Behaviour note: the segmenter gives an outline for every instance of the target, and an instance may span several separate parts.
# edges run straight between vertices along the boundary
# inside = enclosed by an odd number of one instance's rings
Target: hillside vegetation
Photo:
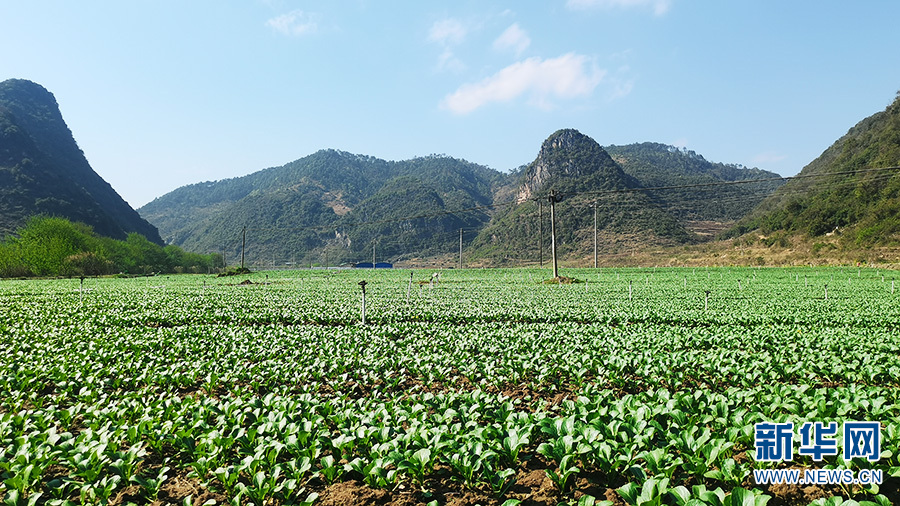
[[[623,171],[637,180],[641,186],[648,188],[667,188],[646,192],[657,202],[680,219],[725,222],[732,222],[743,217],[784,183],[778,174],[756,168],[749,168],[739,165],[710,162],[696,152],[663,144],[647,142],[620,146],[611,145],[604,148],[621,167]],[[753,183],[726,185],[714,185],[719,182],[760,181]],[[696,185],[689,188],[672,188],[670,187]]]
[[[0,82],[0,238],[22,227],[31,216],[40,215],[58,216],[90,225],[98,234],[124,240],[129,233],[137,232],[158,245],[163,244],[156,228],[140,217],[90,166],[82,151],[78,147],[60,112],[54,96],[41,86],[29,81],[15,79]]]
[[[801,171],[797,178],[785,184],[730,232],[736,236],[756,229],[763,234],[782,233],[798,233],[812,237],[839,235],[844,247],[865,247],[897,244],[900,239],[900,166],[900,93],[897,99],[883,111],[862,120]]]
[[[167,241],[195,251],[221,251],[224,247],[229,257],[239,255],[242,230],[247,226],[249,246],[245,252],[248,257],[264,263],[269,258],[310,263],[342,263],[371,259],[373,240],[382,254],[394,259],[411,254],[421,255],[445,252],[458,243],[458,228],[480,228],[491,219],[486,209],[454,214],[458,210],[489,206],[493,201],[493,191],[508,177],[496,171],[462,160],[437,155],[395,162],[333,150],[323,150],[280,167],[270,168],[243,177],[186,186],[154,200],[140,209],[141,214],[159,227]]]
[[[130,233],[125,240],[118,240],[96,234],[90,226],[54,217],[35,217],[0,244],[0,277],[63,276],[92,276],[113,274],[188,273],[207,273],[222,267],[222,258],[217,254],[203,255],[186,252],[174,245],[164,247],[154,243],[137,233]]]

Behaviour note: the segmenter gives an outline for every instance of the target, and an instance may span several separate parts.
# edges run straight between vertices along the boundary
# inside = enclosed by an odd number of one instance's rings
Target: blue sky
[[[886,108],[900,88],[900,68],[895,37],[900,1],[673,0],[415,1],[190,0],[70,1],[31,0],[0,3],[0,79],[24,77],[53,91],[68,124],[93,167],[135,208],[182,185],[243,175],[330,148],[395,160],[441,152],[504,171],[534,160],[543,139],[559,128],[576,128],[604,145],[651,141],[686,147],[713,161],[744,164],[792,176],[861,119]]]

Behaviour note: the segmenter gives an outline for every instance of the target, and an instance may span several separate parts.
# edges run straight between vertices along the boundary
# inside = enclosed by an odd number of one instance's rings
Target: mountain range
[[[776,173],[708,162],[695,153],[655,143],[609,147],[619,161],[592,139],[573,129],[557,130],[544,141],[534,162],[508,174],[448,156],[431,156],[402,161],[390,161],[333,150],[323,150],[290,163],[237,178],[185,186],[160,197],[139,209],[141,215],[157,226],[166,241],[194,251],[220,251],[234,260],[243,252],[247,259],[262,265],[292,263],[332,265],[370,260],[374,251],[376,258],[394,261],[445,255],[458,251],[461,229],[467,257],[492,264],[540,260],[539,230],[546,227],[545,248],[549,248],[550,216],[539,209],[551,188],[559,194],[558,241],[562,255],[584,254],[593,229],[592,204],[598,205],[598,235],[606,251],[646,244],[676,245],[701,239],[690,229],[693,221],[726,222],[739,218],[778,186]],[[686,188],[671,191],[658,188],[737,180],[756,179],[768,190],[734,198],[732,187],[706,194],[720,203],[688,206],[684,200]]]
[[[267,168],[242,177],[186,185],[156,199],[135,211],[91,168],[66,125],[53,95],[41,86],[23,79],[0,82],[0,234],[12,234],[33,214],[53,215],[89,224],[99,234],[121,239],[134,231],[159,244],[173,244],[199,253],[222,252],[233,266],[241,255],[252,265],[317,264],[340,265],[370,260],[409,261],[455,256],[462,241],[467,259],[481,265],[521,264],[546,258],[549,249],[551,199],[558,250],[572,260],[589,256],[595,240],[605,254],[701,242],[717,236],[734,237],[744,234],[801,234],[813,237],[838,234],[847,245],[895,244],[900,233],[900,100],[857,124],[787,184],[777,174],[740,165],[711,162],[693,151],[653,142],[606,147],[572,128],[555,131],[542,143],[533,162],[506,173],[442,154],[395,162],[336,150],[323,150],[278,167]]]

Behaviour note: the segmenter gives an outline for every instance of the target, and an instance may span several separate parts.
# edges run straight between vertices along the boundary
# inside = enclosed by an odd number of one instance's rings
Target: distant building
[[[372,262],[362,262],[354,265],[354,267],[362,269],[367,268],[369,269],[374,268]],[[378,262],[375,264],[375,268],[393,268],[393,264],[386,262]]]

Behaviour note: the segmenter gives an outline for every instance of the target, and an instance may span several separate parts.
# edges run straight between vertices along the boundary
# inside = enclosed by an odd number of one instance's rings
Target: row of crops
[[[5,281],[0,285],[0,490],[5,504],[352,504],[621,504],[637,505],[890,504],[900,502],[900,290],[894,291],[894,271],[855,268],[729,269],[677,269],[567,270],[585,283],[546,286],[547,270],[450,270],[433,279],[428,270],[260,272],[235,281],[199,276],[110,279]],[[876,421],[881,423],[880,459],[828,457],[819,462],[798,454],[789,462],[756,462],[754,423]],[[881,484],[757,485],[754,469],[880,470]],[[366,325],[361,324],[361,280],[368,282]]]

